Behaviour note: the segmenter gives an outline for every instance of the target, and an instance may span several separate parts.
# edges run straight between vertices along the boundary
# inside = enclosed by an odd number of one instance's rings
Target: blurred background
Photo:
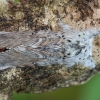
[[[73,86],[66,88],[64,88],[50,92],[40,93],[42,94],[27,93],[21,93],[17,94],[16,92],[13,93],[13,97],[12,100],[100,100],[100,74],[96,74],[96,75],[92,77],[89,81],[82,85],[77,86]]]

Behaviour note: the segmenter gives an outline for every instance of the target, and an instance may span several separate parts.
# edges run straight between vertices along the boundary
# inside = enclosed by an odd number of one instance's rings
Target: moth
[[[81,64],[85,67],[88,67],[95,68],[95,62],[92,57],[92,42],[95,35],[100,34],[100,28],[92,28],[87,30],[81,31],[77,31],[72,29],[70,25],[64,24],[60,19],[58,24],[61,28],[61,30],[57,32],[52,31],[48,30],[41,30],[37,32],[31,31],[33,30],[28,31],[12,32],[0,32],[0,47],[4,47],[8,48],[8,50],[4,52],[0,52],[0,69],[3,69],[11,67],[15,67],[20,66],[18,67],[29,66],[33,66],[36,64],[39,66],[46,66],[50,65],[55,64],[65,65],[67,67],[71,67],[76,64]]]

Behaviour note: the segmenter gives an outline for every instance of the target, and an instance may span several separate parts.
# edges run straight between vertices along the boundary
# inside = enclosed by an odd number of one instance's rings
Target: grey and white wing
[[[47,32],[41,31],[37,33],[29,32],[23,32],[17,33],[19,32],[13,33],[4,33],[0,34],[0,47],[4,47],[8,49],[6,52],[0,52],[0,69],[3,69],[8,67],[17,66],[24,66],[28,65],[29,66],[33,66],[34,64],[34,63],[39,65],[40,66],[44,66],[52,64],[62,64],[63,57],[62,53],[61,53],[63,49],[62,50],[62,45],[61,43],[62,39],[57,34],[55,35],[53,34],[52,36],[51,34]]]
[[[33,63],[38,64],[40,66],[44,66],[54,64],[61,64],[63,63],[62,59],[63,61],[63,56],[62,52],[63,50],[61,42],[62,40],[62,39],[58,37],[60,36],[56,36],[53,34],[48,34],[50,33],[46,34],[44,32],[44,34],[40,36],[40,34],[36,34],[32,39],[32,40],[27,42],[27,43],[20,45],[14,48],[14,50],[23,54],[29,56],[34,59],[36,60],[33,60]]]

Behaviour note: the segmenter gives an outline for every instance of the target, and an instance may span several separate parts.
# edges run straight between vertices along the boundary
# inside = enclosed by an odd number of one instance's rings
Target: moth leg
[[[100,28],[96,29],[98,28],[94,28],[86,30],[86,34],[90,37],[88,38],[92,38],[97,35],[100,34]]]
[[[92,57],[89,57],[83,62],[80,63],[86,67],[96,68],[94,67],[96,66],[94,61],[94,59],[93,61]]]

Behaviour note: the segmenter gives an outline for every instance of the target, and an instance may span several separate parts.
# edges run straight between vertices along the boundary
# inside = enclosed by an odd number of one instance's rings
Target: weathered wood
[[[58,11],[61,17],[62,20],[63,18],[63,22],[67,23],[68,24],[73,27],[73,28],[77,30],[86,29],[92,27],[99,27],[100,25],[100,19],[99,14],[100,16],[100,11],[99,7],[100,3],[99,0],[57,0],[59,1],[55,0],[51,1],[52,0],[33,0],[35,1],[27,0],[19,0],[22,2],[14,3],[10,1],[15,1],[13,0],[7,0],[10,2],[6,2],[6,0],[4,0],[0,1],[3,6],[0,6],[1,7],[0,10],[2,10],[0,13],[0,31],[12,31],[29,30],[39,30],[48,29],[48,27],[52,29],[53,30],[58,30],[57,21],[57,11]]]
[[[12,94],[13,91],[15,91],[19,93],[21,92],[30,93],[39,93],[48,91],[48,92],[56,89],[56,90],[63,87],[69,87],[69,86],[82,84],[88,81],[92,76],[100,71],[100,65],[99,65],[94,69],[84,68],[81,66],[74,66],[70,69],[65,68],[67,67],[54,65],[53,66],[49,66],[43,67],[36,66],[32,68],[29,67],[29,66],[21,68],[13,68],[7,69],[3,71],[0,71],[0,93],[3,94],[5,95],[3,96],[9,95],[9,97],[10,99],[6,99],[9,100],[11,99]]]

